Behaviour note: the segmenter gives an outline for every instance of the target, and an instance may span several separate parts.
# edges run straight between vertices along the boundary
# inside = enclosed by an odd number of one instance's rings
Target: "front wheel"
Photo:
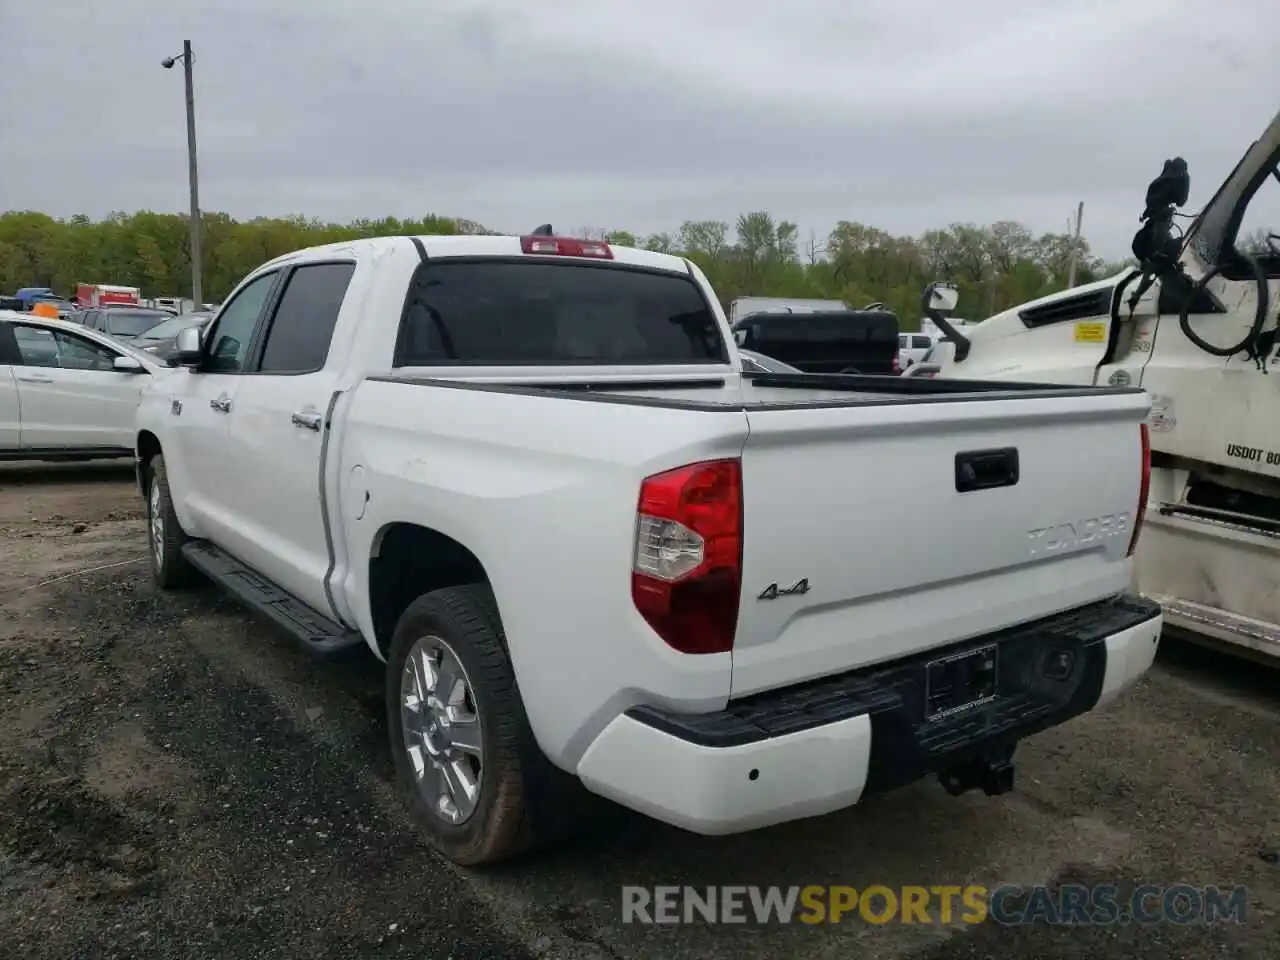
[[[455,862],[469,867],[494,862],[526,850],[533,842],[525,784],[526,773],[541,760],[516,685],[494,599],[486,585],[469,585],[442,589],[421,596],[408,606],[394,630],[388,661],[386,688],[391,744],[398,782],[414,818],[433,846]]]

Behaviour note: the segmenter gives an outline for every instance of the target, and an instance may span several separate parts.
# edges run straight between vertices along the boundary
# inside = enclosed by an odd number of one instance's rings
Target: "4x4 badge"
[[[789,587],[780,588],[776,582],[769,585],[758,595],[757,600],[770,600],[785,596],[806,594],[810,589],[808,578],[804,578]]]

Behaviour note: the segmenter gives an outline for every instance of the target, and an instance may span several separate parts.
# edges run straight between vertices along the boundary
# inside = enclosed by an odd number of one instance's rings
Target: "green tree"
[[[725,303],[742,295],[812,297],[841,300],[853,307],[882,301],[899,316],[904,330],[918,324],[920,291],[930,279],[945,279],[959,284],[962,298],[959,314],[974,319],[1057,290],[1065,284],[1072,255],[1076,257],[1078,282],[1087,282],[1121,269],[1092,255],[1088,243],[1063,234],[1034,235],[1022,224],[1005,220],[986,225],[953,224],[910,238],[852,220],[841,220],[824,240],[811,233],[801,247],[797,225],[760,210],[744,213],[733,221],[689,220],[673,233],[660,232],[642,238],[630,231],[583,227],[574,234],[684,256],[701,266]],[[40,284],[70,294],[78,282],[112,282],[141,287],[148,296],[190,295],[189,222],[185,216],[147,211],[113,213],[97,222],[80,213],[62,221],[34,210],[0,213],[0,291]],[[208,299],[221,300],[250,271],[270,259],[295,249],[373,236],[415,234],[488,234],[493,232],[475,221],[430,214],[409,220],[386,215],[338,225],[302,215],[239,221],[223,213],[211,212],[202,215],[203,276]]]

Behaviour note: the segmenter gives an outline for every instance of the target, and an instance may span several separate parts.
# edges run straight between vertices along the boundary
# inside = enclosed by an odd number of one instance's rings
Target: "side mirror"
[[[954,311],[958,303],[959,297],[959,291],[954,285],[942,282],[932,283],[928,289],[929,295],[928,310],[946,315]]]
[[[201,328],[192,326],[184,328],[177,333],[175,348],[169,359],[169,365],[193,367],[198,365],[202,358],[202,344],[203,338]]]
[[[946,319],[946,315],[954,311],[959,299],[959,290],[952,284],[940,281],[929,284],[923,292],[921,303],[922,312],[943,332],[945,338],[955,345],[954,362],[961,362],[967,357],[971,346],[970,340],[962,334]]]
[[[113,362],[113,371],[132,374],[145,373],[145,368],[137,359],[127,356],[117,356]]]

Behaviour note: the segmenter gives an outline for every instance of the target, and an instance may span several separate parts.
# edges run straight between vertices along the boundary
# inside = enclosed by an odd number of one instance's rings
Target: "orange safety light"
[[[45,301],[41,301],[33,305],[31,312],[34,315],[42,317],[57,319],[59,315],[57,307],[52,303]]]

